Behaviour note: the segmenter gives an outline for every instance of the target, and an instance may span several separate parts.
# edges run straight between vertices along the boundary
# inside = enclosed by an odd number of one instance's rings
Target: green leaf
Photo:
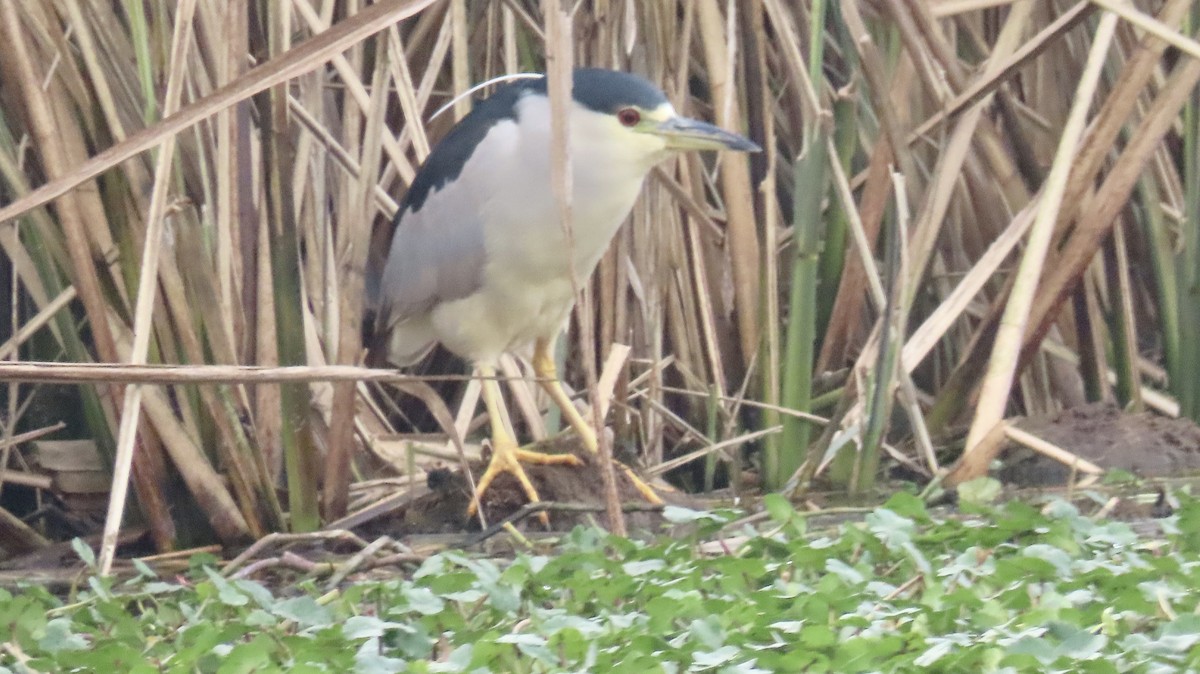
[[[740,649],[731,645],[727,645],[712,651],[701,651],[693,654],[693,662],[696,667],[703,668],[715,668],[730,662],[741,654]]]
[[[87,567],[93,571],[97,570],[96,558],[94,552],[87,543],[77,537],[71,540],[71,547],[76,554],[84,563]]]
[[[374,616],[360,616],[349,617],[342,625],[342,634],[349,639],[372,638],[382,637],[390,630],[402,630],[411,632],[415,629],[407,624],[382,620]]]
[[[1025,556],[1044,560],[1052,564],[1061,577],[1065,578],[1073,575],[1072,570],[1072,561],[1071,556],[1061,549],[1050,545],[1042,544],[1038,543],[1027,546],[1023,552]]]
[[[725,633],[716,617],[709,616],[703,619],[693,620],[688,630],[691,637],[707,648],[714,649],[719,647],[725,643]]]
[[[896,513],[886,508],[880,508],[871,512],[865,517],[865,521],[870,531],[890,549],[894,549],[906,543],[911,542],[912,535],[915,530],[915,522]]]
[[[1156,645],[1167,651],[1183,653],[1187,651],[1200,642],[1200,616],[1193,614],[1184,614],[1163,626],[1156,641]]]
[[[140,559],[134,558],[130,561],[141,579],[154,580],[158,579],[158,574]]]
[[[257,671],[270,663],[272,645],[270,640],[263,636],[259,636],[247,643],[239,644],[230,650],[217,670],[217,674],[249,674]]]
[[[495,639],[495,643],[499,643],[530,646],[545,646],[547,642],[545,638],[535,634],[525,633],[517,633],[503,635]]]
[[[849,565],[839,559],[831,558],[826,561],[825,570],[848,583],[856,585],[864,582],[866,578],[863,574]]]
[[[628,576],[639,576],[666,568],[666,563],[660,559],[652,559],[624,563],[622,569]]]
[[[673,505],[665,505],[661,514],[668,523],[675,524],[683,524],[701,521],[709,521],[721,523],[728,522],[728,517],[711,511],[699,510]]]
[[[477,589],[462,590],[464,591],[443,593],[441,598],[462,604],[473,604],[486,596],[487,594]],[[440,613],[441,607],[429,614]],[[435,600],[437,597],[431,593],[430,594]]]
[[[1128,485],[1140,483],[1140,478],[1131,472],[1118,468],[1109,468],[1104,473],[1101,480],[1101,484],[1113,486],[1116,485]]]
[[[948,640],[939,640],[913,661],[913,664],[919,667],[929,667],[947,655],[951,653],[952,649],[958,648],[960,646]]]
[[[393,674],[408,671],[407,662],[401,659],[388,657],[382,654],[382,650],[378,638],[373,637],[366,640],[356,653],[354,660],[356,674]]]
[[[1108,640],[1104,635],[1096,634],[1084,629],[1071,628],[1072,633],[1062,641],[1058,649],[1059,653],[1077,660],[1090,659],[1099,656]]]
[[[799,642],[807,648],[818,649],[826,648],[834,645],[837,641],[836,634],[828,626],[822,625],[809,625],[802,629],[799,636]]]
[[[71,619],[63,618],[53,618],[46,623],[44,636],[38,641],[38,646],[46,652],[52,654],[67,651],[74,651],[87,649],[89,645],[88,641],[82,636],[73,632]]]
[[[903,517],[924,522],[928,521],[928,514],[923,500],[916,495],[906,492],[897,492],[889,498],[883,507]]]
[[[959,484],[957,488],[958,497],[961,502],[977,505],[988,505],[994,503],[1003,490],[1000,482],[994,478],[983,476]]]
[[[211,583],[217,591],[217,597],[223,604],[236,607],[245,606],[249,604],[250,598],[217,572],[210,567],[205,567],[204,571],[207,575]]]
[[[763,506],[774,521],[781,524],[789,522],[795,517],[796,513],[792,504],[782,495],[778,493],[769,493],[763,496]]]
[[[293,621],[303,627],[322,627],[332,624],[332,617],[329,611],[319,604],[311,596],[300,596],[279,602],[272,608],[271,612],[280,617]]]

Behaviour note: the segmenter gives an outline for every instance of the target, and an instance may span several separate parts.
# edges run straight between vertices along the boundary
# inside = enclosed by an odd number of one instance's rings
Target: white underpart
[[[477,212],[487,215],[485,235],[487,255],[481,289],[468,297],[434,306],[427,319],[434,336],[452,351],[478,362],[491,363],[504,352],[524,347],[539,337],[553,338],[564,325],[574,302],[567,236],[561,224],[550,174],[550,126],[548,98],[528,95],[517,104],[520,123],[509,119],[494,126],[467,162],[458,181],[480,187],[469,196]],[[570,128],[573,175],[573,243],[574,271],[580,284],[585,283],[634,204],[650,168],[666,154],[665,143],[655,135],[633,132],[621,126],[614,116],[595,112],[574,104]]]

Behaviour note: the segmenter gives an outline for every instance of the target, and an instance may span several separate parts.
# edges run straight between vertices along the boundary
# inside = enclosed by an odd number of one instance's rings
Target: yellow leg
[[[492,366],[482,364],[479,368],[482,378],[482,392],[490,421],[492,440],[492,457],[476,488],[476,498],[468,508],[468,517],[475,514],[482,496],[498,474],[508,472],[516,478],[531,502],[539,502],[540,498],[520,463],[580,465],[580,460],[572,454],[547,454],[521,449],[514,439],[507,410]],[[548,515],[544,511],[539,515],[544,523],[549,523]]]
[[[548,339],[538,339],[535,344],[532,365],[541,385],[561,411],[571,428],[579,435],[587,449],[594,453],[598,453],[598,443],[596,431],[586,422],[562,387],[558,377],[557,368],[551,352],[550,343]],[[618,467],[622,469],[645,500],[652,504],[661,505],[664,501],[627,466],[618,462]]]
[[[547,339],[538,339],[535,344],[535,348],[532,360],[533,369],[539,379],[539,383],[559,408],[570,427],[579,435],[587,449],[592,452],[598,452],[598,443],[596,433],[585,420],[560,384],[556,365]]]

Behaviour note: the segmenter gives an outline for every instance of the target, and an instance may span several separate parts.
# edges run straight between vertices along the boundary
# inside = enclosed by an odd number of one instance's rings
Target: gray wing
[[[402,212],[383,271],[379,305],[395,321],[429,313],[437,304],[467,297],[479,289],[486,259],[483,229],[474,210],[472,199],[453,194],[459,189],[452,185],[430,195],[419,210]]]
[[[388,254],[379,274],[370,274],[367,285],[367,304],[375,313],[368,344],[368,362],[379,365],[386,361],[403,366],[419,361],[439,339],[428,315],[438,304],[467,297],[480,288],[486,258],[483,231],[471,199],[455,194],[457,187],[451,185],[428,195],[416,211],[407,202],[399,216]]]

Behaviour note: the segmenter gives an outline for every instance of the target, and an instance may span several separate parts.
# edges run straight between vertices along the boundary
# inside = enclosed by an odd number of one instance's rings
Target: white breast
[[[548,98],[529,95],[517,104],[521,125],[511,120],[499,123],[475,152],[495,159],[487,164],[470,160],[461,177],[470,184],[484,186],[473,197],[480,211],[488,214],[485,234],[488,259],[485,265],[483,289],[472,296],[435,307],[430,317],[438,338],[451,350],[478,361],[491,361],[506,351],[523,346],[537,337],[553,337],[566,321],[574,300],[570,276],[572,258],[578,284],[585,284],[636,200],[647,173],[661,149],[661,140],[623,130],[612,116],[577,108],[572,117],[573,202],[572,247],[562,226],[550,173],[550,138]]]

